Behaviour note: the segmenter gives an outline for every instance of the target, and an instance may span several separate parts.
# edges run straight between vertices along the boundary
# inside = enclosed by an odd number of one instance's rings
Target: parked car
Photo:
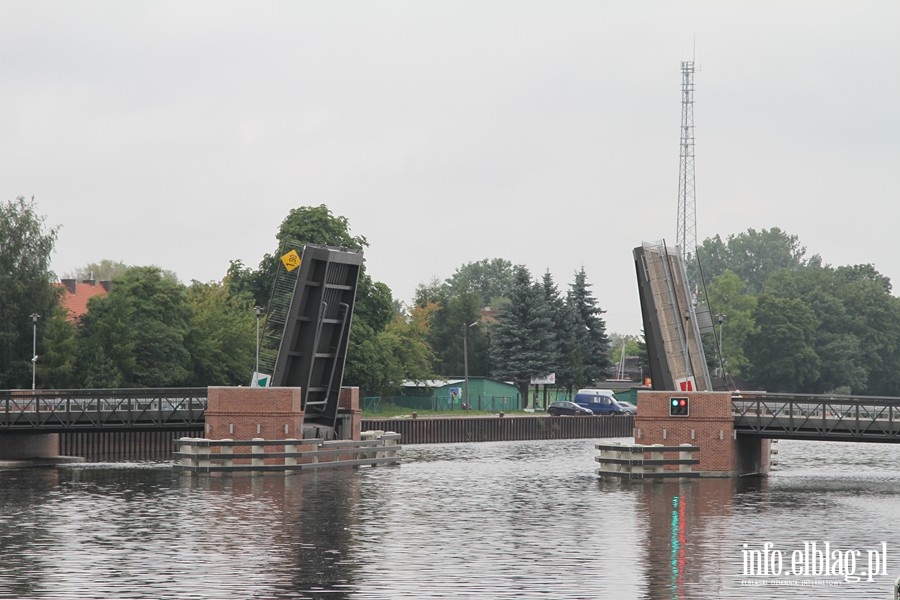
[[[615,397],[614,393],[610,390],[586,389],[581,389],[576,394],[573,400],[577,404],[590,410],[593,414],[602,415],[631,415],[636,414],[636,407],[627,403],[621,403]]]
[[[571,415],[575,416],[584,415],[593,415],[594,413],[589,409],[569,401],[556,401],[547,406],[547,413],[552,416]]]
[[[625,408],[628,413],[632,415],[636,415],[637,411],[637,406],[627,401],[617,400],[618,403]]]

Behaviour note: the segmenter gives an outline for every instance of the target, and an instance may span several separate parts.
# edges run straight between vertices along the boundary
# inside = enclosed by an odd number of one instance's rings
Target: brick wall
[[[208,392],[208,404],[205,413],[206,430],[205,436],[210,439],[244,439],[261,438],[273,440],[302,437],[303,413],[301,406],[301,389],[294,387],[268,388],[236,387],[209,387]]]
[[[648,445],[652,444],[677,445],[686,443],[699,446],[701,450],[693,455],[701,461],[695,468],[708,476],[729,476],[740,474],[737,445],[734,435],[734,421],[731,404],[731,394],[727,392],[696,392],[688,393],[664,391],[640,391],[638,395],[638,413],[635,419],[634,443]],[[670,400],[674,397],[689,397],[690,414],[686,417],[669,417]],[[667,454],[665,458],[677,458],[677,453]]]

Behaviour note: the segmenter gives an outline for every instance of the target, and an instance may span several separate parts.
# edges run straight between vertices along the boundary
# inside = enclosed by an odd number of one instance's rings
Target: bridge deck
[[[734,397],[732,403],[737,435],[768,438],[900,443],[900,398],[874,397],[824,396],[768,394],[754,397]]]
[[[0,434],[22,432],[60,433],[76,431],[194,431],[203,427],[208,388],[173,388],[168,389],[68,390],[48,391],[0,390]],[[754,396],[736,396],[731,400],[736,434],[749,437],[871,442],[900,442],[900,398],[763,394]]]

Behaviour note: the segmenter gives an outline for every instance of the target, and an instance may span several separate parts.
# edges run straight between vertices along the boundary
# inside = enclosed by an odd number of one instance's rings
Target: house
[[[68,319],[71,321],[76,321],[87,312],[87,305],[90,298],[97,296],[104,296],[109,292],[111,281],[102,281],[98,283],[94,280],[85,280],[78,282],[74,279],[61,279],[59,283],[52,284],[56,287],[63,288],[64,291],[61,297],[61,302],[68,312]]]
[[[520,396],[517,387],[512,384],[478,376],[470,376],[468,382],[469,407],[474,410],[491,411],[497,412],[501,411],[518,410],[522,408]],[[409,397],[430,398],[435,410],[461,410],[465,404],[466,380],[460,377],[435,380],[429,380],[420,382],[408,381],[403,383],[403,396]]]

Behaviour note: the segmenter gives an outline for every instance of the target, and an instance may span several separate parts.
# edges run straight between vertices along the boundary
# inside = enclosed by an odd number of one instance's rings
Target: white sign
[[[535,377],[531,378],[531,385],[555,385],[555,373],[552,373],[543,377]]]
[[[269,385],[271,375],[262,373],[254,372],[251,382],[251,387],[268,387]]]
[[[695,378],[692,376],[689,377],[675,380],[677,391],[688,392],[696,391],[696,387]]]

